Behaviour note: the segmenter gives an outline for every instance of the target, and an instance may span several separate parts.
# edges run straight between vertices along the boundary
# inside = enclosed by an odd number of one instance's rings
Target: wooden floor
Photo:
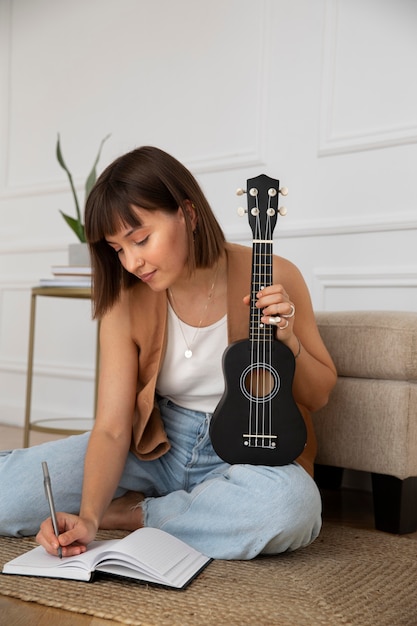
[[[21,601],[0,595],[0,625],[11,626],[107,626],[116,622],[74,613]],[[356,528],[373,529],[373,515],[372,498],[370,492],[348,489],[341,489],[337,491],[326,491],[322,493],[323,501],[323,519],[330,521],[338,521]],[[0,449],[10,449],[22,446],[22,429],[0,426]],[[31,445],[55,437],[34,433],[31,436]],[[417,541],[417,532],[406,536]]]

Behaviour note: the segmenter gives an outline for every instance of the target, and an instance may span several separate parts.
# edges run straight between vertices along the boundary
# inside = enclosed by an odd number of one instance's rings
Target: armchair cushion
[[[370,311],[345,312],[320,312],[315,314],[321,335],[335,362],[339,377],[353,377],[374,379],[412,381],[417,382],[417,312]]]
[[[401,479],[417,475],[417,313],[411,312],[375,311],[345,312],[317,312],[316,317],[321,335],[334,360],[338,373],[338,381],[327,406],[314,415],[314,424],[318,442],[317,464],[327,465],[394,476]]]

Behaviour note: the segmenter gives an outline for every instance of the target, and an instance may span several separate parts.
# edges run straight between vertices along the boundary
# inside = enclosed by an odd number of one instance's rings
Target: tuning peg
[[[236,195],[241,196],[245,194],[246,192],[247,191],[241,188],[238,188],[236,191]]]
[[[242,207],[238,207],[237,212],[240,217],[244,216],[247,212],[247,209],[246,209]]]
[[[279,193],[283,196],[287,196],[288,194],[288,189],[287,187],[283,187],[279,189]]]
[[[278,212],[281,216],[285,216],[287,213],[287,208],[285,207],[280,207]]]

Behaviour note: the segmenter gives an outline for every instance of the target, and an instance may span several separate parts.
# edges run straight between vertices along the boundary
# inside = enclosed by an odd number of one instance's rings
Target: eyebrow
[[[134,233],[138,230],[139,230],[144,227],[140,225],[133,227],[128,231],[124,234],[122,238],[125,239],[132,235]],[[113,242],[109,239],[105,238],[106,242],[110,244],[115,243],[117,242]]]

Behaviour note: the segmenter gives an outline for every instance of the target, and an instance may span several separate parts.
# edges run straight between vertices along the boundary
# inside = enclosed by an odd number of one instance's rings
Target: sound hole
[[[257,404],[263,404],[268,402],[277,395],[280,389],[281,382],[278,372],[267,363],[258,363],[256,364],[251,364],[241,373],[240,380],[240,389],[244,396],[249,400]]]
[[[271,372],[262,368],[258,368],[248,371],[244,379],[244,385],[246,390],[249,395],[255,398],[264,398],[270,395],[274,388],[275,382],[274,378],[271,373]]]

